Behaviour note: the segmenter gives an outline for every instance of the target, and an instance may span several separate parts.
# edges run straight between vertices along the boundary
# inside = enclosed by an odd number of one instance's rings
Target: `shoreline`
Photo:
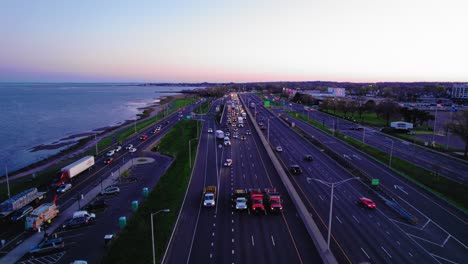
[[[95,144],[95,140],[99,141],[113,131],[125,127],[136,120],[125,120],[116,125],[97,128],[92,130],[100,133],[84,132],[68,136],[52,143],[53,144],[42,144],[29,149],[30,153],[36,147],[35,151],[44,150],[52,150],[61,148],[68,145],[69,146],[58,152],[38,161],[32,163],[16,170],[9,172],[9,177],[11,181],[14,178],[21,177],[43,169],[51,165],[51,163],[59,161],[75,154],[83,152],[91,146]],[[178,93],[172,96],[160,97],[161,104],[150,102],[147,106],[136,108],[139,110],[143,110],[143,111],[135,115],[137,121],[152,117],[158,114],[162,107],[169,100],[185,97],[185,94]],[[67,139],[69,140],[81,137],[81,139],[68,142],[61,142],[62,140]],[[0,182],[5,181],[5,174],[0,175]],[[83,138],[82,134],[91,134]],[[96,140],[94,137],[96,134]]]

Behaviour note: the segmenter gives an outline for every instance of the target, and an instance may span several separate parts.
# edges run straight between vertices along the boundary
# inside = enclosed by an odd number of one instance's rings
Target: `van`
[[[90,213],[87,211],[77,211],[73,213],[73,218],[85,217],[89,218],[93,218],[93,219],[95,218],[95,214],[94,213]]]
[[[34,208],[31,206],[25,206],[14,213],[11,218],[12,221],[18,221],[22,219],[31,212],[32,212]]]

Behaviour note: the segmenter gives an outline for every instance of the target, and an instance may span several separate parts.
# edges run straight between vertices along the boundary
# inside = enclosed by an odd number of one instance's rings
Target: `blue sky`
[[[468,1],[454,0],[438,1],[404,0],[384,1],[380,0],[276,1],[43,1],[7,0],[0,3],[0,34],[1,38],[0,61],[0,81],[84,82],[107,81],[111,82],[132,81],[196,82],[201,81],[221,82],[330,80],[335,81],[468,81],[467,20]]]

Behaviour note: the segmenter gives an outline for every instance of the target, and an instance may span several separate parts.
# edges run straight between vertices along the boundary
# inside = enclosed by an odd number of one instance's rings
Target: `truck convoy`
[[[216,139],[223,140],[224,140],[224,138],[225,136],[223,131],[221,130],[217,130],[216,129],[215,134]]]
[[[203,195],[203,203],[204,207],[213,207],[215,206],[216,192],[216,187],[214,186],[208,186],[204,188]]]
[[[36,203],[45,198],[46,192],[39,192],[37,188],[32,188],[27,190],[26,190],[19,193],[5,201],[0,204],[0,219],[5,220],[11,214],[27,205],[31,203]]]
[[[233,194],[233,201],[235,204],[235,209],[238,210],[245,210],[248,208],[247,205],[247,193],[245,190],[241,189],[237,190],[235,190]]]
[[[58,181],[57,185],[60,185],[67,182],[70,182],[72,178],[73,178],[84,171],[92,167],[95,163],[94,157],[92,156],[86,156],[81,159],[61,169],[59,183]]]
[[[33,231],[35,231],[42,227],[45,223],[47,223],[58,215],[59,211],[57,207],[54,203],[45,203],[40,206],[34,210],[26,217],[25,222],[25,226],[26,230]]]
[[[265,212],[265,208],[263,202],[264,196],[260,189],[250,189],[249,192],[249,198],[250,210],[253,212]]]

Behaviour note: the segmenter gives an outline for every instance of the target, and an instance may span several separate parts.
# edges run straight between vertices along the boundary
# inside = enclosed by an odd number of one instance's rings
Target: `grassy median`
[[[431,171],[416,165],[408,161],[392,156],[392,168],[407,178],[423,186],[433,192],[451,201],[455,204],[459,206],[462,210],[466,211],[468,207],[468,201],[466,198],[466,194],[467,188],[462,184],[458,183],[440,175],[437,168]],[[390,155],[389,154],[353,138],[338,132],[335,136],[379,161],[385,164],[389,164]],[[300,119],[329,134],[332,134],[331,131],[320,123],[314,120],[308,120],[307,116],[293,112],[289,112],[288,114],[293,117]]]
[[[178,123],[160,142],[154,149],[163,154],[173,157],[174,161],[167,171],[160,179],[158,183],[149,196],[141,205],[139,209],[130,219],[126,228],[118,235],[118,239],[111,244],[102,263],[130,263],[134,264],[139,263],[152,263],[152,250],[151,233],[150,214],[165,208],[171,209],[169,213],[160,213],[153,218],[154,222],[154,227],[156,259],[159,264],[175,223],[179,211],[189,182],[191,171],[189,167],[189,161],[188,144],[189,140],[196,137],[197,129],[196,121],[185,120]],[[191,143],[192,157],[195,157],[198,141],[194,139]]]

